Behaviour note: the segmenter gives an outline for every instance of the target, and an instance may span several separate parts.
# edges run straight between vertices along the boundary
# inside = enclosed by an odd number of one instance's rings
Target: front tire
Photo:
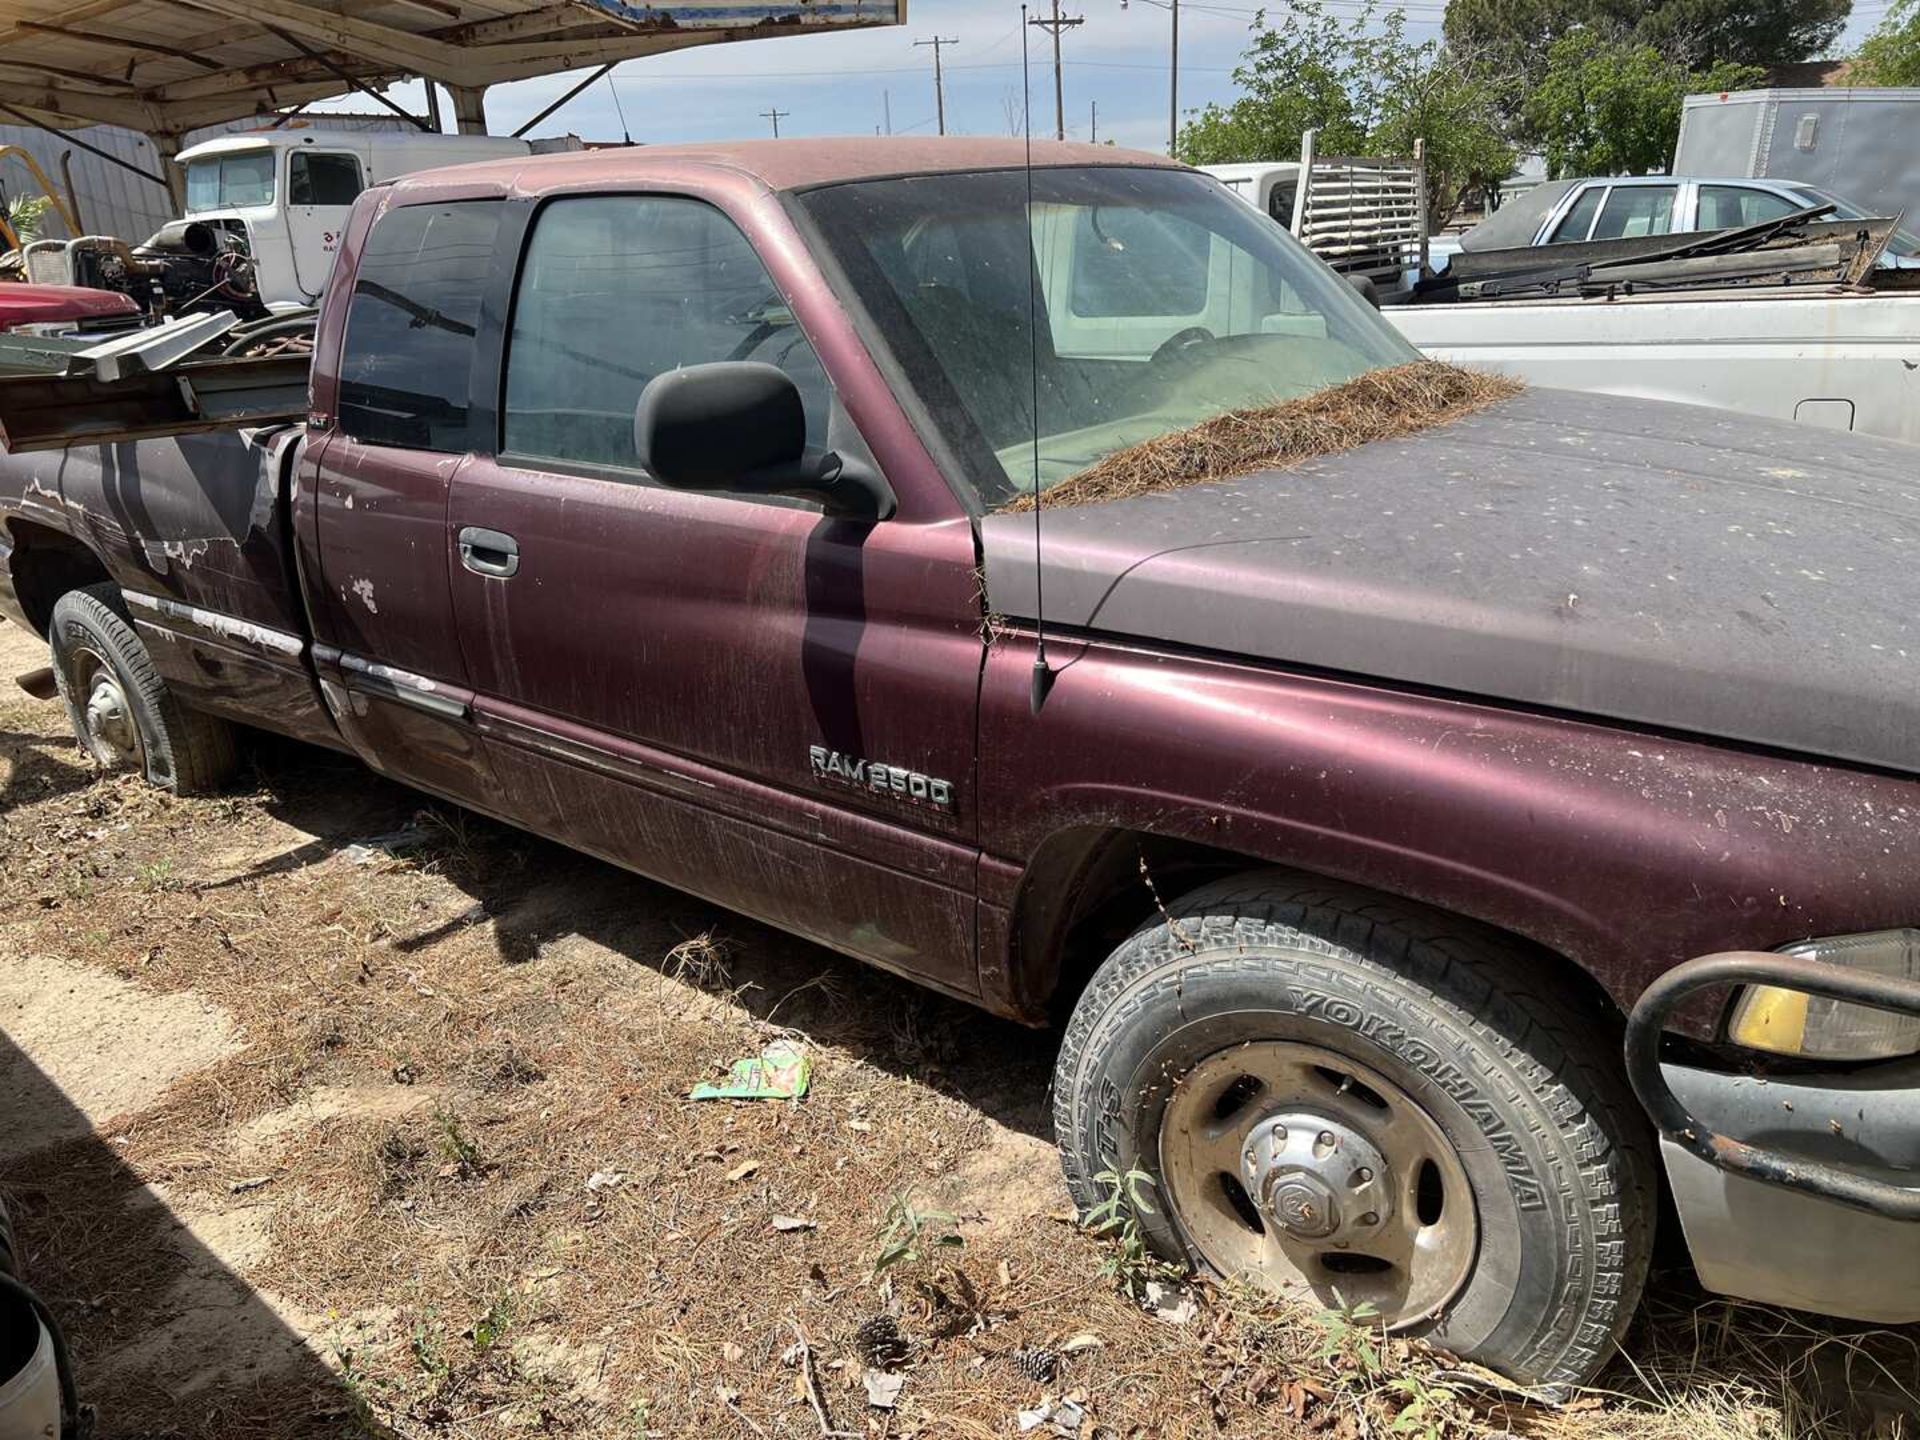
[[[100,584],[68,592],[54,605],[49,632],[56,683],[80,746],[105,770],[138,770],[151,784],[182,794],[204,793],[223,783],[238,765],[233,729],[223,720],[183,707],[168,690],[134,628],[115,585]]]
[[[1589,1381],[1610,1356],[1639,1299],[1651,1250],[1655,1197],[1650,1137],[1620,1074],[1613,1017],[1581,1000],[1544,959],[1468,922],[1334,883],[1272,871],[1204,887],[1125,941],[1094,975],[1068,1023],[1055,1075],[1055,1118],[1069,1186],[1083,1212],[1108,1197],[1099,1173],[1141,1170],[1153,1177],[1154,1214],[1138,1216],[1145,1238],[1162,1256],[1313,1302],[1356,1310],[1530,1384],[1557,1387]]]

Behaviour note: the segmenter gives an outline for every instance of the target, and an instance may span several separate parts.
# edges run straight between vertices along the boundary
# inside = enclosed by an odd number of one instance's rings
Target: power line
[[[938,131],[943,137],[946,133],[944,98],[944,84],[942,68],[942,47],[959,43],[957,37],[941,37],[937,35],[931,39],[912,42],[916,48],[929,46],[933,49]]]
[[[1052,0],[1050,17],[1036,17],[1029,20],[1028,24],[1048,32],[1052,40],[1056,109],[1056,140],[1065,140],[1063,77],[1061,46],[1062,33],[1085,24],[1084,17],[1065,17],[1061,14],[1059,0]]]

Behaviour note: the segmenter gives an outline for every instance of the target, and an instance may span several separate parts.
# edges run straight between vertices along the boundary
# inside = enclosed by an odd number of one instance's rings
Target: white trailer
[[[1812,185],[1843,197],[1869,215],[1920,217],[1920,88],[1854,88],[1772,89],[1687,96],[1671,173],[1770,179]]]

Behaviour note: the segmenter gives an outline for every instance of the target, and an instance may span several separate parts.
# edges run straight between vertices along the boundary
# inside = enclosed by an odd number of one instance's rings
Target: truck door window
[[[1663,235],[1672,230],[1672,213],[1677,191],[1677,186],[1613,186],[1591,235],[1593,241]]]
[[[560,198],[540,211],[518,283],[507,359],[503,450],[517,456],[635,469],[634,415],[641,393],[653,377],[685,366],[732,360],[757,360],[786,370],[802,392],[812,443],[824,444],[831,401],[829,384],[811,346],[747,240],[731,221],[705,202],[663,195]]]
[[[348,315],[340,367],[339,426],[343,432],[368,443],[449,452],[472,449],[468,423],[469,380],[475,355],[477,327],[501,214],[498,200],[395,207],[374,224],[361,254]]]
[[[318,153],[296,150],[291,153],[289,161],[289,203],[296,205],[331,206],[350,206],[363,188],[358,158],[350,154]]]
[[[1577,243],[1587,240],[1594,217],[1607,193],[1607,187],[1595,185],[1583,190],[1548,238],[1548,243]]]
[[[1276,183],[1269,197],[1269,215],[1284,227],[1291,229],[1298,188],[1298,180],[1287,180]]]
[[[1703,185],[1699,191],[1699,229],[1712,230],[1742,227],[1776,219],[1806,207],[1791,199],[1773,192],[1745,186]]]

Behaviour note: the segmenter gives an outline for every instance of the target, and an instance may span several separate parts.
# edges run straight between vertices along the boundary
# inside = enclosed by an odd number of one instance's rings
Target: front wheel
[[[227,722],[183,707],[167,689],[130,620],[115,586],[102,584],[68,592],[54,605],[49,634],[56,683],[80,745],[103,770],[136,770],[155,785],[183,794],[201,793],[222,783],[238,765],[234,734]]]
[[[1474,925],[1345,886],[1271,872],[1205,887],[1126,940],[1095,974],[1069,1021],[1055,1075],[1055,1119],[1070,1188],[1083,1211],[1107,1198],[1100,1172],[1150,1174],[1157,1203],[1138,1219],[1146,1239],[1162,1256],[1304,1300],[1361,1313],[1534,1385],[1560,1386],[1588,1381],[1607,1359],[1636,1306],[1650,1253],[1655,1204],[1650,1138],[1620,1075],[1612,1016],[1582,1003],[1551,964]]]

